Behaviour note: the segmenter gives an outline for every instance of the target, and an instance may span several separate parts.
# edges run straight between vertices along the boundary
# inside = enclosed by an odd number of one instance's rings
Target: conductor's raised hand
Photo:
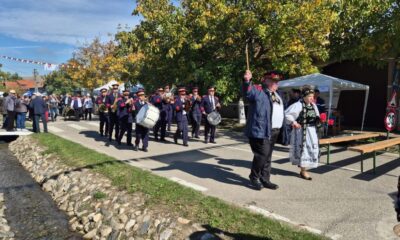
[[[246,71],[244,75],[244,80],[246,81],[250,81],[252,77],[252,74],[250,70],[246,70]]]

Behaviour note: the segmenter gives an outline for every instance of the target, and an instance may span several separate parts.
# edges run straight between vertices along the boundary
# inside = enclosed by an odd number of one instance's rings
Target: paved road
[[[282,146],[277,146],[273,156],[273,169],[272,181],[279,184],[280,188],[276,191],[267,190],[255,191],[249,187],[248,175],[251,164],[252,154],[246,140],[241,133],[219,131],[217,140],[218,144],[205,144],[201,141],[192,140],[189,147],[173,144],[171,137],[169,143],[159,143],[151,141],[148,153],[132,151],[131,147],[111,145],[97,134],[97,122],[69,122],[60,121],[55,123],[50,123],[49,130],[54,133],[67,139],[73,140],[90,148],[125,161],[131,165],[150,170],[155,173],[208,194],[276,218],[293,223],[307,226],[335,239],[395,239],[392,229],[396,222],[394,207],[394,198],[396,193],[397,179],[400,173],[397,155],[385,154],[378,156],[377,174],[366,173],[360,174],[359,155],[337,148],[331,156],[331,166],[323,165],[312,171],[313,181],[306,181],[298,178],[298,169],[290,164],[288,158],[288,149]],[[367,160],[365,164],[365,169],[371,169],[373,160]],[[325,163],[326,157],[322,156],[321,163]]]

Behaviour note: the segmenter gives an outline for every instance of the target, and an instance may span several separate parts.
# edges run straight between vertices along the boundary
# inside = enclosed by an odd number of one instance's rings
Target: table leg
[[[361,173],[363,173],[363,159],[361,158]],[[363,154],[361,152],[361,157],[362,157]]]
[[[327,165],[331,164],[330,163],[330,144],[328,144],[327,147]]]
[[[373,173],[376,174],[376,151],[374,151],[373,154]]]

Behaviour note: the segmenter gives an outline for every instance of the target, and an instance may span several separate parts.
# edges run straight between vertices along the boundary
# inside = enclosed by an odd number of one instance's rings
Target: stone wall
[[[4,194],[2,193],[0,193],[0,239],[2,239],[13,240],[15,235],[11,230],[10,226],[9,226],[8,222],[5,217],[5,213],[6,207],[4,203]]]
[[[67,166],[54,156],[44,154],[44,149],[37,144],[29,137],[20,137],[10,145],[10,149],[23,166],[42,187],[42,189],[50,194],[60,209],[66,212],[70,219],[69,222],[71,230],[81,233],[85,239],[158,239],[162,240],[173,239],[187,239],[192,235],[191,239],[214,239],[215,236],[209,233],[199,225],[181,217],[175,213],[168,212],[165,208],[154,209],[146,206],[146,197],[140,193],[127,193],[112,186],[110,180],[101,175],[85,167],[76,169]]]

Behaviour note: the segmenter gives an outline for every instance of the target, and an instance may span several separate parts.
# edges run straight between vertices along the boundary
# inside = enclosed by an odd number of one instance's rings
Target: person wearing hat
[[[117,103],[118,105],[117,115],[119,120],[120,130],[117,141],[118,145],[122,145],[121,144],[122,139],[125,134],[126,131],[127,133],[127,145],[129,146],[133,146],[132,143],[132,131],[133,117],[132,113],[134,110],[134,105],[133,100],[130,96],[130,92],[127,88],[123,92],[123,96],[119,98]]]
[[[285,112],[286,123],[292,125],[292,130],[290,142],[291,147],[290,150],[290,159],[293,165],[297,165],[300,169],[300,177],[307,180],[312,180],[305,168],[315,168],[318,166],[319,158],[319,142],[317,132],[320,123],[318,107],[313,101],[314,99],[314,90],[309,86],[303,86],[302,91],[302,99],[289,107]]]
[[[202,99],[198,92],[198,87],[194,87],[192,88],[191,105],[191,110],[190,114],[192,122],[192,138],[195,137],[193,138],[199,139],[199,133],[201,122],[202,117],[201,104]]]
[[[11,89],[9,92],[9,94],[5,99],[5,106],[7,113],[7,123],[6,130],[9,131],[14,131],[14,125],[16,114],[16,101],[17,99],[15,90]]]
[[[189,114],[188,110],[190,107],[190,101],[191,100],[186,97],[186,91],[185,87],[179,87],[178,91],[178,95],[175,100],[174,107],[176,115],[177,129],[174,135],[174,141],[176,145],[178,141],[178,138],[182,137],[183,142],[183,146],[188,146],[188,114]]]
[[[109,120],[109,131],[108,135],[110,143],[112,140],[112,136],[114,129],[114,125],[115,127],[115,140],[118,140],[118,136],[119,130],[120,129],[118,117],[117,112],[118,105],[117,104],[118,98],[120,98],[121,97],[119,93],[119,85],[118,83],[114,83],[113,85],[112,83],[112,91],[107,95],[106,102],[106,107],[108,108]]]
[[[272,71],[264,74],[262,80],[262,86],[256,86],[251,82],[252,74],[250,70],[247,70],[244,75],[243,86],[243,94],[249,102],[248,115],[248,119],[246,124],[245,133],[249,140],[250,146],[254,156],[251,169],[251,172],[249,176],[251,184],[256,190],[260,190],[264,187],[272,190],[278,189],[278,185],[272,183],[270,179],[272,150],[275,144],[278,140],[279,135],[282,135],[279,142],[287,144],[286,127],[284,123],[284,103],[279,95],[277,91],[278,87],[278,81],[283,78],[278,72]]]
[[[142,141],[142,147],[141,149],[145,152],[149,151],[148,150],[149,134],[149,129],[142,126],[138,124],[136,124],[135,131],[135,143],[134,150],[138,152],[139,148],[140,141]],[[135,108],[136,116],[140,110],[143,106],[147,104],[145,94],[143,89],[139,89],[137,93],[137,99],[134,104]]]
[[[173,111],[174,113],[173,106],[174,105],[173,101],[170,100],[174,98],[174,96],[170,97],[167,96],[171,94],[169,85],[166,85],[164,88],[164,96],[163,98],[166,105],[166,115],[167,127],[167,131],[171,131],[171,127],[173,118]]]
[[[96,102],[97,105],[99,110],[99,118],[100,122],[99,131],[101,136],[108,136],[109,128],[109,120],[108,109],[106,105],[107,103],[107,89],[105,88],[103,88],[99,91],[101,92],[100,96],[97,97]]]
[[[213,86],[209,86],[208,88],[207,86],[208,94],[203,96],[201,104],[201,109],[202,113],[206,118],[208,114],[209,114],[214,111],[218,111],[221,107],[218,97],[215,96],[215,87]],[[217,127],[211,124],[206,120],[205,123],[205,143],[207,144],[208,142],[212,143],[216,143],[215,138],[216,128]]]
[[[156,95],[151,98],[151,103],[160,110],[160,116],[158,120],[153,129],[155,140],[157,141],[159,140],[158,136],[160,131],[160,139],[161,141],[165,141],[167,122],[167,111],[168,106],[163,100],[163,96],[164,92],[163,88],[158,88],[157,91]]]

